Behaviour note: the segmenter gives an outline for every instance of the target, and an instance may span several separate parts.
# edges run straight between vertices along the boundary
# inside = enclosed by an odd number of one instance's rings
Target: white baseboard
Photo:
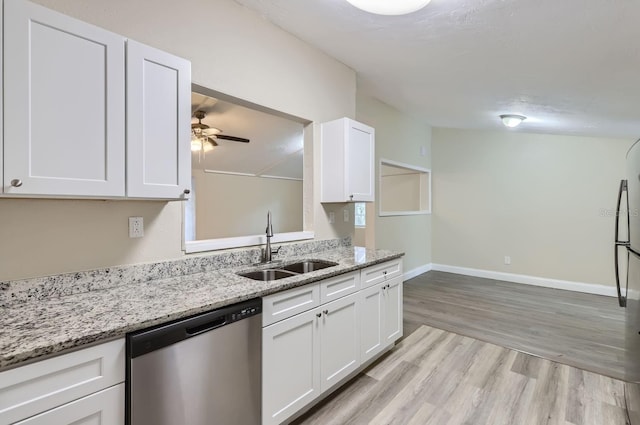
[[[431,264],[431,270],[447,272],[470,276],[492,279],[543,287],[566,290],[585,293],[616,297],[617,292],[615,287],[605,285],[561,280],[525,275],[492,271],[462,267],[437,264]]]
[[[404,281],[411,279],[419,275],[427,272],[432,270],[432,264],[430,263],[418,267],[408,271],[404,272]]]

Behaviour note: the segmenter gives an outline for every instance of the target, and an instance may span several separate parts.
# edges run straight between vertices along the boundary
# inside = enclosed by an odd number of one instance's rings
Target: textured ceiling
[[[422,119],[431,126],[463,128],[502,128],[497,115],[504,113],[517,113],[530,117],[517,130],[522,131],[635,138],[640,136],[640,23],[640,0],[434,0],[425,8],[413,14],[394,17],[372,15],[358,10],[343,0],[236,0],[282,28],[344,63],[358,72],[360,89],[401,110]]]

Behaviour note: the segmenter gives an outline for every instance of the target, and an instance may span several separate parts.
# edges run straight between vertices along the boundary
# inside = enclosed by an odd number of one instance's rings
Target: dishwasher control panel
[[[235,321],[244,319],[262,313],[262,305],[252,305],[254,306],[249,306],[235,311],[230,314],[230,323]]]

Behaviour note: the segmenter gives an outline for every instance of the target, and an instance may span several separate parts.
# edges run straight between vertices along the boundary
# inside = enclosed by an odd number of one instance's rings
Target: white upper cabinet
[[[3,137],[4,133],[3,126],[3,102],[0,98],[0,193],[1,195],[4,191],[3,157]],[[3,9],[4,8],[0,7],[0,92],[2,92],[3,80],[3,15]]]
[[[31,3],[20,0],[4,0],[4,193],[14,195],[120,197],[125,195],[125,119],[124,108],[125,80],[124,55],[125,39],[121,36]]]
[[[375,170],[375,132],[373,128],[347,118],[337,120],[322,124],[321,129],[321,202],[373,202],[375,198],[374,174]]]
[[[190,191],[191,169],[190,138],[190,124],[191,66],[189,61],[128,39],[127,49],[127,196],[138,198],[178,199],[187,197]]]

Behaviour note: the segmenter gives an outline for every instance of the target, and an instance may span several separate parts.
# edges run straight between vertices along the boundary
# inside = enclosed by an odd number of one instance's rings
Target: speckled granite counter
[[[42,294],[43,290],[38,290],[38,296],[31,295],[13,302],[6,301],[30,291],[17,291],[6,297],[0,308],[0,370],[14,367],[25,361],[91,343],[121,337],[130,332],[249,299],[259,297],[400,257],[405,254],[390,251],[338,246],[332,249],[314,252],[296,252],[299,256],[288,256],[284,264],[301,259],[318,259],[338,262],[337,266],[274,281],[264,282],[252,280],[238,276],[237,272],[255,268],[247,260],[255,257],[255,253],[249,254],[235,254],[244,258],[236,262],[239,266],[231,267],[232,261],[226,261],[227,267],[181,275],[174,264],[173,276],[151,280],[133,279],[118,286],[96,283],[92,286],[90,276],[83,278],[84,291],[72,288],[66,291],[57,291],[53,294]],[[7,293],[12,287],[7,283],[0,283],[0,290]],[[102,282],[101,278],[96,275],[96,281]]]

